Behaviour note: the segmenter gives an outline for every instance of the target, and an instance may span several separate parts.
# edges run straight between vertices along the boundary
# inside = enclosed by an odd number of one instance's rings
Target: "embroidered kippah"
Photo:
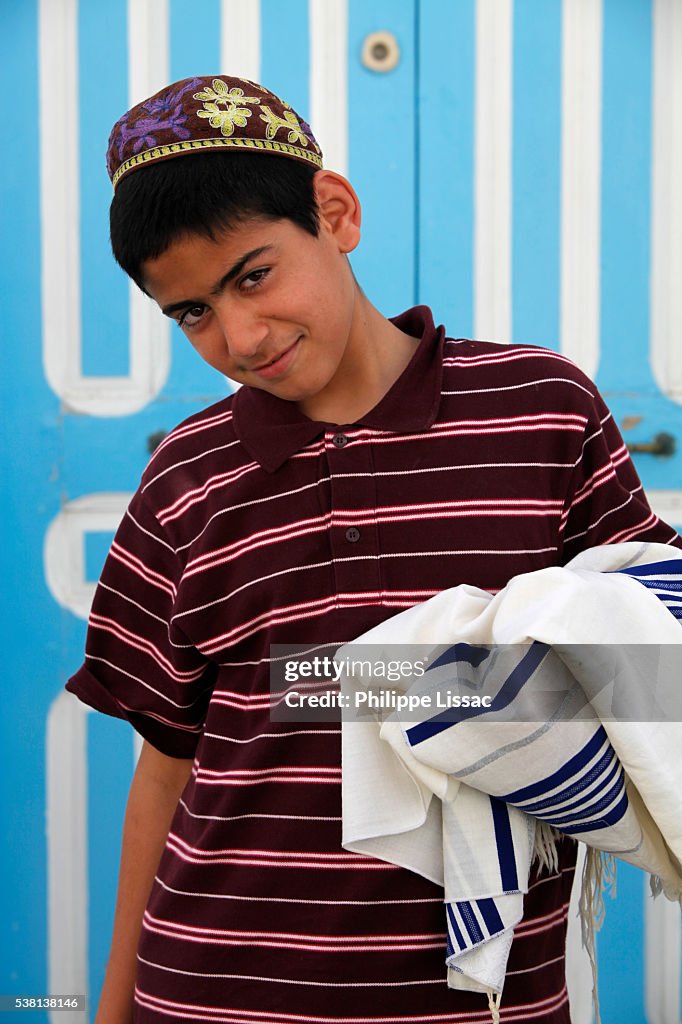
[[[288,104],[259,84],[242,78],[223,75],[188,78],[171,84],[125,113],[115,124],[110,135],[107,156],[107,168],[114,190],[124,175],[151,163],[191,153],[234,148],[249,151],[276,153],[322,167],[322,154],[309,126]]]

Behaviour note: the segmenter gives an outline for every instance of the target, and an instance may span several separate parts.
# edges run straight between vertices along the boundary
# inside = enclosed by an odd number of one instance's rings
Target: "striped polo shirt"
[[[490,1019],[486,996],[446,988],[443,892],[436,885],[400,867],[342,850],[340,723],[272,721],[269,684],[271,644],[301,644],[316,650],[350,640],[397,612],[463,582],[496,592],[517,574],[564,563],[587,546],[637,539],[682,544],[650,509],[621,437],[593,384],[567,358],[542,348],[448,339],[425,307],[415,307],[392,322],[419,340],[408,366],[380,402],[357,422],[340,425],[309,420],[293,404],[248,386],[177,426],[156,450],[112,544],[90,615],[85,662],[66,688],[100,711],[126,719],[161,752],[194,760],[192,774],[177,806],[146,910],[139,947],[134,1020],[139,1024],[190,1020],[240,1024],[473,1024]],[[569,1022],[563,962],[567,911],[575,857],[574,843],[564,840],[557,873],[534,873],[511,951],[502,1001],[502,1021]]]

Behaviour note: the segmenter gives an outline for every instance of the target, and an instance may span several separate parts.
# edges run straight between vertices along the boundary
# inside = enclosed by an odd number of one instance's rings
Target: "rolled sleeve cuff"
[[[128,709],[120,704],[105,686],[84,665],[65,683],[65,689],[87,705],[100,712],[129,722],[138,733],[160,752],[172,757],[187,759],[194,758],[200,735],[199,731],[187,730],[160,722],[150,715]]]

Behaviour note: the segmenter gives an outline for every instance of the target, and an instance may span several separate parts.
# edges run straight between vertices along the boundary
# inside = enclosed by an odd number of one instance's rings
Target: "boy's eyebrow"
[[[219,295],[227,284],[242,272],[244,268],[249,262],[272,249],[273,245],[266,245],[250,251],[239,258],[233,265],[210,290],[209,295],[215,296]],[[168,316],[175,312],[193,305],[201,305],[201,300],[187,299],[162,307],[163,314]]]

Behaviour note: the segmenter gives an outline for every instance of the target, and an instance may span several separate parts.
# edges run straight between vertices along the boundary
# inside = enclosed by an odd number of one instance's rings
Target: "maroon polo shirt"
[[[125,718],[161,752],[194,761],[192,773],[177,807],[146,910],[138,952],[135,1021],[141,1024],[190,1020],[261,1024],[451,1024],[490,1020],[486,997],[446,988],[443,890],[407,870],[341,849],[340,724],[271,721],[269,687],[271,644],[331,645],[351,640],[398,611],[463,582],[496,592],[517,574],[563,563],[587,546],[636,539],[681,544],[677,534],[653,515],[614,422],[591,382],[565,357],[540,348],[447,339],[425,307],[417,307],[393,321],[420,341],[408,366],[379,404],[354,424],[311,422],[294,405],[247,386],[173,430],[153,455],[113,544],[92,606],[84,664],[66,688],[102,712]],[[522,922],[516,930],[502,1002],[504,1021],[569,1022],[563,963],[566,920],[576,847],[568,840],[560,844],[560,870],[533,875]]]

